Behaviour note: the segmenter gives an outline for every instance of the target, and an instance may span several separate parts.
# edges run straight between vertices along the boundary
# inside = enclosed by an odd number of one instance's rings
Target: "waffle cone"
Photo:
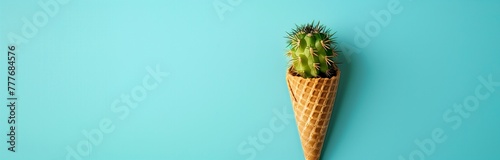
[[[286,77],[294,112],[304,154],[306,160],[317,160],[319,159],[331,116],[340,77],[340,72],[338,69],[336,76],[329,78],[303,78],[299,76],[295,76],[289,70]]]

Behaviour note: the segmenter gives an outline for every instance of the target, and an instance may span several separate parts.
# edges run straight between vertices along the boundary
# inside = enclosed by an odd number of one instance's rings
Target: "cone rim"
[[[335,73],[336,73],[334,76],[330,77],[319,77],[305,78],[299,75],[293,71],[292,67],[289,67],[287,70],[287,74],[292,77],[296,77],[304,79],[319,80],[323,80],[321,79],[327,80],[331,80],[335,78],[338,78],[340,76],[340,72],[341,72],[339,68],[337,67],[333,68],[335,69]]]

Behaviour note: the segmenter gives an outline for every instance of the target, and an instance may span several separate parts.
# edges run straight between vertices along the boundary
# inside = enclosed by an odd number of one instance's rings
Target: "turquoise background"
[[[286,48],[284,36],[294,25],[319,20],[337,32],[336,36],[344,53],[341,57],[342,76],[334,113],[324,148],[323,159],[350,160],[385,160],[500,159],[500,87],[494,88],[489,97],[479,101],[478,109],[469,113],[468,119],[456,113],[448,115],[453,121],[442,116],[475,92],[476,87],[481,85],[480,77],[492,76],[493,81],[500,82],[500,50],[498,43],[500,36],[500,2],[482,1],[381,0],[377,1],[303,0],[285,1],[245,0],[122,1],[70,0],[65,5],[53,0],[30,0],[16,1],[0,0],[0,44],[4,57],[1,63],[6,64],[7,46],[14,43],[9,40],[9,33],[22,35],[23,17],[32,22],[34,14],[48,14],[39,3],[59,5],[57,12],[26,42],[16,45],[17,63],[17,136],[16,153],[7,151],[8,107],[0,107],[0,144],[0,159],[20,160],[37,159],[67,159],[69,148],[77,150],[79,144],[87,146],[83,132],[96,130],[102,121],[112,122],[113,131],[103,134],[99,144],[90,144],[92,150],[82,147],[81,159],[95,160],[116,159],[128,160],[137,159],[274,159],[300,160],[303,156],[295,120],[288,115],[293,113],[285,80],[287,61],[284,55]],[[141,89],[144,77],[149,77],[149,84],[157,84],[156,88],[147,91],[135,108],[112,104],[121,98]],[[399,2],[399,13],[393,14],[385,27],[372,15],[371,11],[388,13],[388,7]],[[378,25],[369,29],[376,33],[365,47],[355,41],[357,27],[364,31],[367,25]],[[434,141],[421,149],[414,141],[430,142],[434,130],[441,131],[441,144]],[[152,78],[148,69],[157,70],[168,73],[160,82]],[[6,67],[0,82],[6,89]],[[219,14],[213,4],[226,7]],[[258,145],[249,144],[256,137]],[[480,93],[488,93],[488,89],[483,87]],[[6,104],[4,91],[0,98]]]

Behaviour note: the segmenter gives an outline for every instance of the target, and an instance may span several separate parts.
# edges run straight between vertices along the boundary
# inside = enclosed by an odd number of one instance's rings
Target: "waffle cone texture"
[[[298,130],[304,154],[306,160],[317,160],[319,159],[324,142],[331,116],[340,78],[340,70],[337,70],[336,75],[330,78],[305,78],[295,75],[289,70],[287,73],[286,77]]]

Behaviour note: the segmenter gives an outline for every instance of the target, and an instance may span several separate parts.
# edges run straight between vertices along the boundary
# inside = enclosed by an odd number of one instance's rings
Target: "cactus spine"
[[[291,59],[291,69],[294,74],[297,74],[305,78],[328,78],[334,76],[337,70],[337,66],[333,60],[337,55],[336,42],[333,37],[334,33],[330,33],[331,30],[320,24],[319,22],[315,24],[314,21],[312,23],[304,25],[296,26],[291,33],[287,32],[289,50],[286,55]]]

